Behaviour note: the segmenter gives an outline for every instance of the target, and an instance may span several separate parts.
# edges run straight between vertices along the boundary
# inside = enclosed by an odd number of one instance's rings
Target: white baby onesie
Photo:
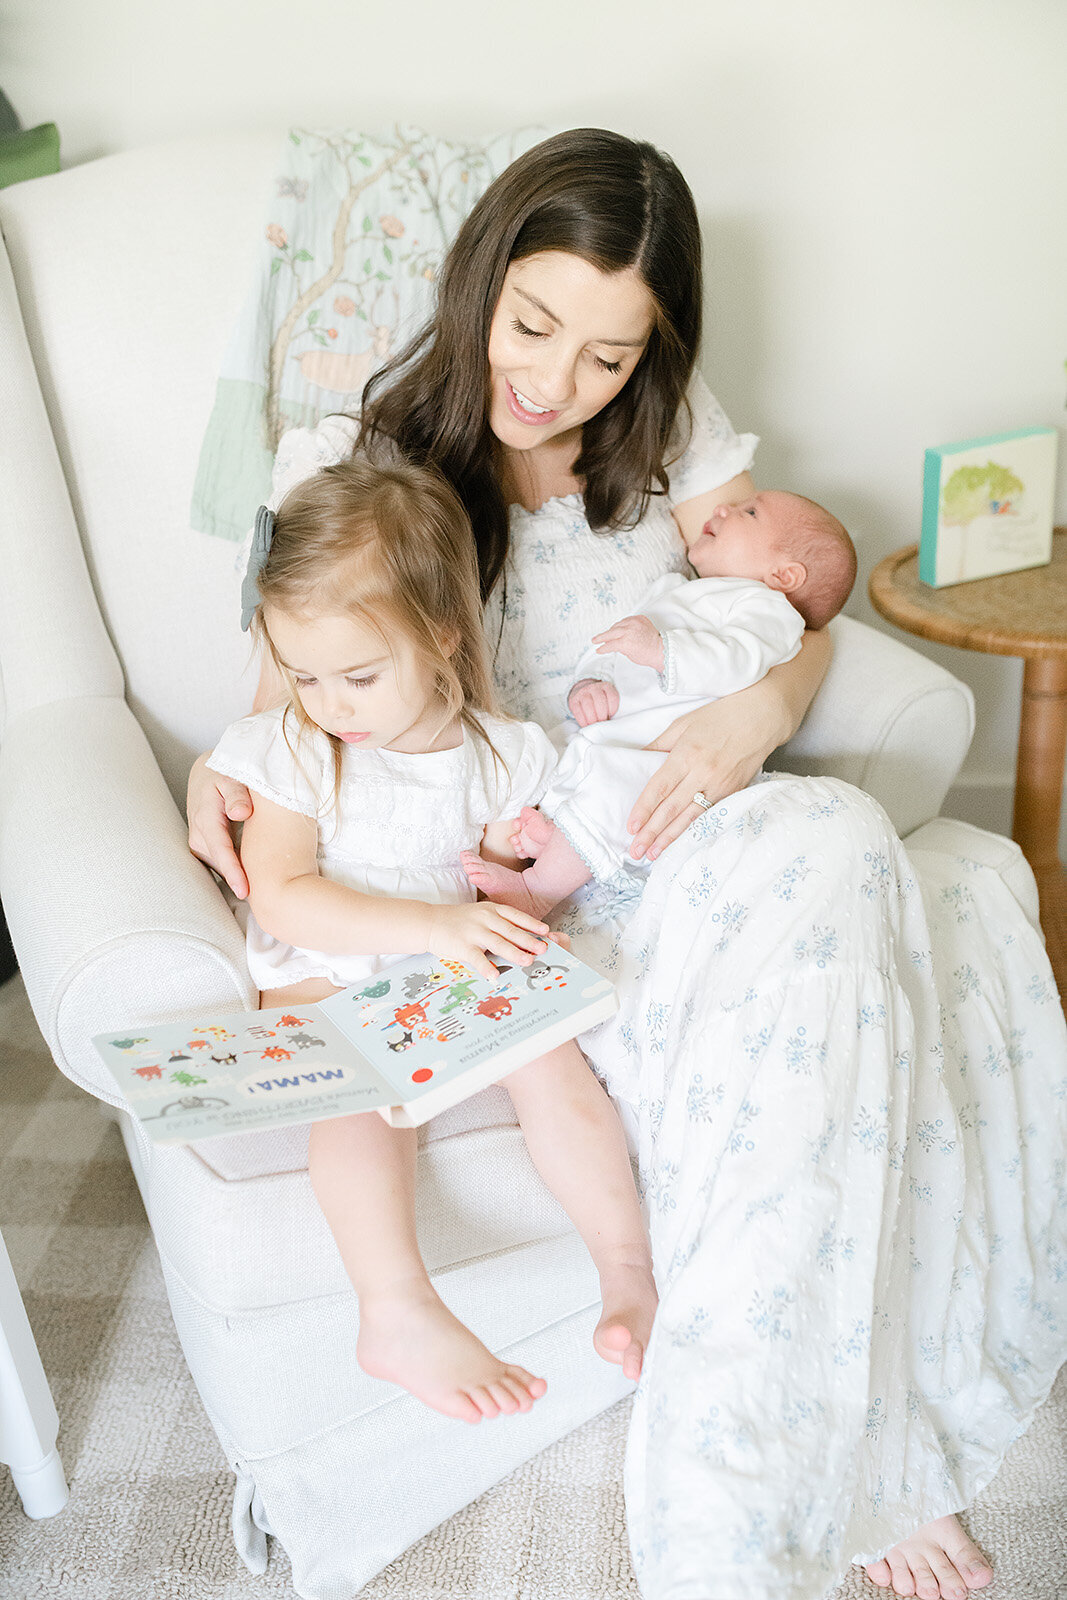
[[[207,760],[210,767],[247,785],[256,794],[317,820],[319,874],[366,894],[455,905],[477,897],[460,864],[460,851],[478,849],[486,823],[514,816],[522,805],[537,803],[557,760],[556,752],[540,726],[483,715],[479,719],[505,766],[498,764],[486,742],[466,730],[457,748],[418,754],[344,746],[338,807],[333,806],[334,764],[330,739],[315,727],[301,733],[291,708],[276,708],[235,721],[226,731]],[[261,990],[280,988],[311,977],[322,977],[344,988],[400,958],[392,954],[339,956],[291,946],[267,934],[249,914],[245,947],[250,975]]]
[[[653,621],[664,642],[663,673],[615,653],[599,656],[592,645],[575,668],[575,682],[589,676],[614,683],[620,695],[620,706],[613,718],[577,729],[570,719],[561,728],[567,744],[540,809],[555,822],[598,880],[611,880],[622,867],[637,869],[629,854],[632,838],[625,826],[637,796],[666,758],[664,753],[644,749],[679,716],[758,681],[771,667],[792,659],[799,651],[805,623],[784,595],[755,580],[727,578],[688,579],[674,572],[656,579],[635,611]]]

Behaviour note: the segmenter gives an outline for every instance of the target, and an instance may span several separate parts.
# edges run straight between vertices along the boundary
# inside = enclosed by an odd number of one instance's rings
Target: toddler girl
[[[401,956],[428,951],[494,977],[491,957],[524,966],[546,951],[547,927],[528,913],[477,899],[460,864],[460,852],[480,849],[515,861],[506,839],[516,807],[540,797],[556,758],[541,728],[496,717],[483,642],[473,536],[461,505],[445,482],[424,469],[353,461],[329,467],[290,492],[276,515],[261,509],[243,597],[246,618],[277,666],[289,694],[284,704],[233,723],[208,759],[212,768],[244,782],[255,794],[254,812],[244,827],[242,853],[249,884],[248,968],[270,1006],[297,1009],[364,978]],[[416,1131],[391,1128],[375,1113],[317,1121],[310,1130],[309,1176],[359,1299],[358,1360],[367,1373],[398,1383],[429,1405],[465,1422],[529,1409],[546,1390],[545,1380],[495,1357],[444,1305],[431,1283],[416,1243],[414,1203]],[[622,1130],[609,1100],[573,1040],[505,1078],[534,1164],[585,1240],[600,1275],[603,1313],[593,1340],[600,1356],[637,1378],[656,1305],[649,1250]]]

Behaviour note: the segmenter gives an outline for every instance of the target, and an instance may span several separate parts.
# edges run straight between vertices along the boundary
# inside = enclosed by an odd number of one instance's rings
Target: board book
[[[166,1145],[374,1110],[393,1126],[414,1127],[613,1014],[618,1002],[611,982],[554,944],[546,957],[522,968],[501,965],[494,981],[478,976],[458,962],[426,955],[403,959],[362,982],[314,1004],[288,1010],[270,1009],[157,1026],[117,1029],[92,1039],[116,1083],[153,1141]]]
[[[925,451],[922,530],[919,557],[919,578],[929,586],[940,587],[1049,563],[1051,558],[1058,431],[1051,427],[1037,427],[950,444]]]

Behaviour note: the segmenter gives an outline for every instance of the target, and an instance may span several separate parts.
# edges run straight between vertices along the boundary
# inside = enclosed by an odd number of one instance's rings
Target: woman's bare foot
[[[527,1412],[546,1391],[547,1382],[518,1366],[501,1362],[449,1311],[428,1282],[409,1279],[368,1296],[365,1291],[360,1300],[360,1327],[356,1354],[364,1372],[402,1386],[423,1403],[455,1419],[473,1423],[505,1413]]]
[[[510,837],[510,841],[517,857],[536,860],[551,836],[554,824],[534,807],[524,806],[515,825],[515,829]]]
[[[658,1303],[658,1297],[650,1266],[646,1263],[622,1262],[601,1267],[600,1272],[602,1315],[593,1336],[594,1347],[604,1360],[622,1366],[625,1377],[635,1380],[639,1378]]]
[[[980,1550],[969,1538],[955,1516],[946,1516],[921,1527],[915,1535],[895,1546],[880,1560],[866,1567],[866,1573],[873,1583],[901,1597],[915,1596],[920,1600],[965,1600],[970,1591],[982,1589],[992,1582],[993,1572]]]
[[[531,892],[522,873],[485,860],[476,851],[462,851],[461,863],[470,882],[490,899],[499,904],[504,904],[541,918],[555,901],[543,906],[536,895]]]

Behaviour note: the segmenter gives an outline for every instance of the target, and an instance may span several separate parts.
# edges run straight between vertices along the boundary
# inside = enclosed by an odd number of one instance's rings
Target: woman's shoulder
[[[272,472],[271,494],[268,503],[273,510],[277,510],[285,496],[293,488],[325,467],[346,459],[352,454],[360,429],[359,418],[344,414],[326,416],[314,428],[298,427],[286,431],[279,442]]]
[[[696,371],[691,378],[684,402],[679,411],[670,443],[666,463],[670,483],[668,498],[673,506],[718,487],[751,468],[759,438],[751,433],[738,434],[700,372]]]

